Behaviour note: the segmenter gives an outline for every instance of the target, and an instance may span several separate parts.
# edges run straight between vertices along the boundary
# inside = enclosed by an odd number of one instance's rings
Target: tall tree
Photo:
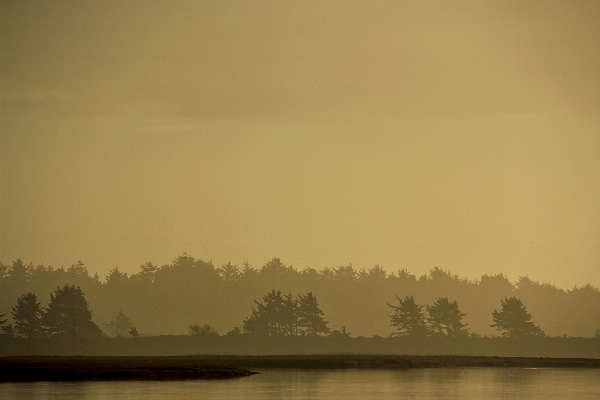
[[[32,339],[45,336],[45,331],[43,328],[41,318],[43,310],[39,303],[35,294],[30,292],[19,297],[16,304],[12,310],[12,315],[15,322],[14,332],[19,336]]]
[[[4,277],[0,282],[0,296],[4,298],[9,304],[13,304],[14,300],[21,294],[30,291],[32,265],[26,265],[20,258],[12,262],[12,266],[6,269],[3,273]]]
[[[113,268],[115,269],[109,270],[109,274],[105,277],[106,285],[110,287],[114,287],[126,284],[127,283],[129,278],[128,279],[127,273],[123,273],[119,271],[118,267]]]
[[[404,336],[425,336],[428,332],[425,315],[423,310],[423,306],[416,303],[413,296],[405,296],[404,298],[400,298],[396,295],[399,305],[396,306],[388,304],[394,311],[393,315],[389,316],[391,320],[390,326],[397,328],[395,332],[391,335]]]
[[[319,307],[316,296],[314,296],[312,292],[307,292],[305,296],[298,295],[297,307],[298,319],[298,325],[302,334],[313,336],[329,333],[330,329],[327,325],[329,323],[323,317],[324,313]]]
[[[140,266],[140,272],[131,276],[132,280],[146,283],[150,283],[154,281],[157,272],[159,268],[151,262],[147,262],[147,263]]]
[[[293,335],[296,333],[297,317],[295,310],[295,305],[290,295],[283,296],[280,290],[276,291],[273,289],[263,296],[263,301],[259,302],[255,300],[256,308],[253,307],[251,316],[243,321],[243,328],[246,333],[257,335],[266,335],[270,336],[281,335]]]
[[[236,265],[232,265],[231,262],[228,262],[222,266],[218,271],[219,275],[226,281],[235,281],[239,279],[241,275],[240,268]]]
[[[455,337],[461,334],[467,334],[466,324],[463,324],[461,320],[466,314],[461,313],[456,301],[450,302],[447,297],[443,298],[438,298],[435,302],[433,306],[426,306],[426,309],[429,316],[428,319],[432,332],[443,334],[450,337]]]
[[[492,313],[494,323],[489,326],[494,327],[499,331],[502,331],[502,336],[516,338],[520,338],[528,336],[543,336],[544,332],[540,328],[533,323],[531,314],[527,312],[526,308],[523,304],[521,300],[514,297],[506,298],[501,301],[501,311],[494,310]]]
[[[96,336],[101,335],[101,330],[92,320],[92,314],[89,308],[88,303],[81,288],[71,285],[66,285],[56,290],[54,294],[51,294],[51,299],[48,306],[42,315],[42,322],[50,335],[83,336]]]
[[[106,324],[105,323],[105,328],[108,333],[112,336],[121,337],[126,337],[134,325],[131,322],[129,318],[125,315],[121,309],[117,313],[115,319]]]

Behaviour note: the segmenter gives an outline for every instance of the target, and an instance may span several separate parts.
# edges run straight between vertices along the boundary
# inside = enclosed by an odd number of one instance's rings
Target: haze
[[[102,277],[115,267],[132,274],[147,260],[161,266],[184,252],[219,265],[246,259],[257,268],[275,256],[297,268],[353,265],[358,268],[379,265],[389,272],[405,269],[420,276],[435,266],[470,279],[501,271],[515,281],[520,275],[564,287],[600,283],[600,2],[108,2],[0,2],[1,71],[0,261],[7,264],[19,257],[26,262],[68,266],[80,260]]]

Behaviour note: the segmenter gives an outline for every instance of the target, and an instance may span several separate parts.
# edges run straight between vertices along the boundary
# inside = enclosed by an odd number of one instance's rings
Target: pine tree
[[[325,321],[323,317],[324,313],[319,307],[316,297],[310,291],[304,296],[298,295],[297,309],[298,313],[298,325],[302,333],[307,335],[314,336],[321,334],[327,334],[330,330],[327,325],[329,321]]]
[[[223,280],[228,281],[236,281],[240,278],[241,274],[239,267],[236,265],[232,265],[231,262],[226,263],[228,264],[223,264],[223,265],[218,271]]]
[[[292,336],[296,336],[298,333],[298,322],[297,301],[293,297],[291,293],[289,293],[283,297],[282,322],[284,335]]]
[[[43,328],[41,318],[43,310],[39,303],[35,294],[30,292],[19,297],[16,304],[12,310],[12,315],[15,322],[14,332],[18,336],[33,339],[45,336],[45,331]]]
[[[50,335],[83,336],[97,336],[101,335],[101,330],[92,320],[92,315],[84,295],[81,289],[72,285],[66,285],[62,288],[57,288],[54,294],[51,294],[51,299],[49,304],[42,315],[42,322]]]
[[[450,302],[447,297],[443,298],[438,298],[435,302],[433,306],[425,306],[429,315],[428,319],[432,332],[443,334],[450,337],[455,337],[461,334],[467,334],[466,324],[463,324],[461,320],[466,314],[461,313],[456,301]]]
[[[507,298],[501,301],[501,311],[494,310],[492,313],[494,324],[489,326],[494,327],[499,331],[503,331],[501,335],[506,337],[519,338],[530,336],[543,336],[544,332],[540,328],[533,323],[531,314],[527,312],[521,300],[515,297]]]
[[[265,335],[269,336],[282,335],[287,335],[291,336],[296,334],[297,316],[295,309],[295,303],[292,298],[291,294],[283,296],[280,290],[277,291],[273,290],[264,295],[262,304],[255,300],[256,308],[253,306],[251,316],[247,319],[243,321],[243,328],[246,333],[257,335]]]
[[[129,333],[130,329],[134,326],[131,322],[129,318],[125,315],[121,309],[117,313],[115,320],[111,321],[107,324],[105,324],[105,328],[108,333],[112,336],[121,337],[126,337]]]
[[[394,314],[389,316],[391,320],[391,326],[395,327],[397,331],[391,335],[404,336],[425,336],[428,332],[425,316],[422,305],[416,304],[413,296],[407,296],[402,299],[395,295],[400,305],[396,306],[388,304],[394,311]]]

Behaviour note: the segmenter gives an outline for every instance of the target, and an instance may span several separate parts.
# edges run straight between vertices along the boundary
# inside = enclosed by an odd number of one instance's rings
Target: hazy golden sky
[[[0,260],[6,264],[19,257],[28,262],[67,266],[80,259],[103,277],[114,266],[133,274],[143,262],[167,263],[183,252],[220,264],[248,259],[257,268],[275,255],[295,267],[333,267],[351,262],[358,268],[379,264],[390,272],[404,268],[419,275],[436,266],[473,279],[487,273],[503,272],[515,281],[521,274],[563,287],[590,283],[600,286],[600,1],[310,2],[106,1],[84,2],[1,1],[0,5],[1,37],[1,171]]]

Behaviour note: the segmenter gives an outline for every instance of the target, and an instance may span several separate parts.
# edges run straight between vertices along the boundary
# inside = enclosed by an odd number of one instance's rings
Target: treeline
[[[55,292],[50,295],[50,300],[47,307],[42,307],[35,294],[29,292],[19,297],[16,304],[12,309],[11,315],[15,325],[7,324],[6,314],[0,314],[0,331],[3,336],[18,337],[33,340],[38,340],[50,337],[64,337],[70,340],[75,339],[100,337],[103,333],[99,327],[92,320],[92,315],[84,294],[80,287],[66,285],[61,288],[57,288]]]
[[[392,305],[398,304],[397,296],[401,299],[411,296],[419,305],[433,307],[441,297],[460,304],[461,322],[468,326],[470,334],[497,335],[492,313],[499,308],[502,300],[514,297],[520,299],[547,336],[561,336],[592,337],[600,327],[600,292],[598,288],[588,285],[567,290],[521,276],[514,284],[505,275],[485,275],[473,282],[436,267],[426,275],[418,277],[403,269],[389,275],[379,266],[358,269],[350,265],[318,270],[311,268],[298,269],[286,265],[276,257],[258,269],[246,263],[240,266],[229,263],[221,266],[183,254],[169,264],[158,266],[148,262],[131,276],[114,267],[103,280],[96,274],[91,276],[83,263],[79,262],[67,268],[25,264],[19,259],[8,265],[0,264],[0,313],[9,317],[20,296],[31,293],[44,300],[64,285],[74,285],[84,292],[96,324],[106,332],[115,334],[115,324],[119,317],[143,335],[180,334],[189,332],[190,326],[210,327],[221,334],[243,330],[245,321],[252,316],[252,307],[257,308],[255,301],[276,288],[294,297],[311,295],[319,299],[319,306],[328,321],[327,327],[340,332],[343,327],[354,336],[388,336],[398,330],[391,323]]]
[[[50,295],[50,301],[47,307],[42,307],[35,294],[30,292],[19,297],[11,313],[14,324],[5,325],[8,319],[2,319],[7,314],[0,314],[0,335],[35,340],[57,337],[65,337],[73,339],[98,338],[105,335],[92,320],[92,315],[81,287],[66,285]],[[225,335],[239,338],[240,334],[268,339],[281,337],[330,335],[334,337],[350,337],[344,329],[331,331],[315,296],[311,292],[294,297],[291,293],[284,295],[274,289],[262,296],[262,302],[256,301],[250,316],[243,320],[243,330],[235,327]],[[443,337],[453,339],[469,336],[467,325],[461,321],[466,314],[461,313],[457,301],[451,302],[446,298],[439,298],[432,307],[416,304],[413,296],[397,297],[399,305],[388,304],[394,314],[389,316],[395,331],[389,336],[402,336],[414,338]],[[501,310],[492,312],[493,326],[506,337],[517,339],[545,336],[543,331],[533,323],[532,316],[519,298],[511,297],[501,301]],[[140,334],[125,314],[120,309],[114,320],[105,325],[108,335],[122,338],[129,335],[137,338]],[[205,338],[220,336],[216,329],[208,324],[201,325],[194,324],[189,327],[190,336]],[[600,329],[594,336],[600,339]],[[476,333],[470,337],[480,337]]]

